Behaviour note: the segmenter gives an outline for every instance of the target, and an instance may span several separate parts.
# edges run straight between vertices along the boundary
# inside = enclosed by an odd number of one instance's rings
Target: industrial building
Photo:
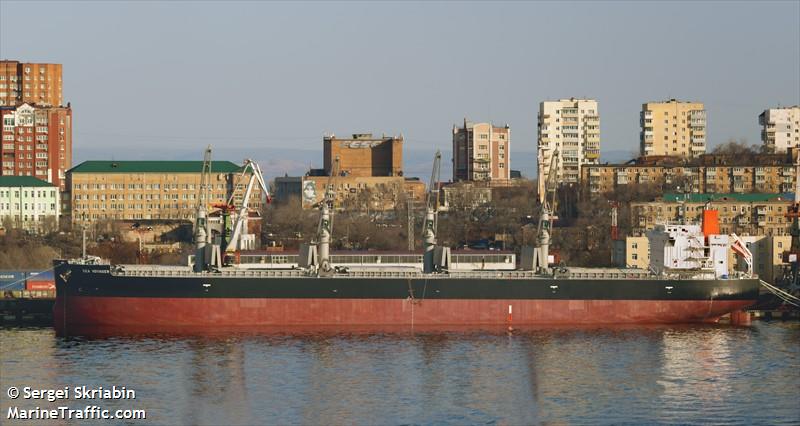
[[[327,135],[323,137],[324,165],[325,174],[329,176],[334,160],[339,159],[339,171],[342,176],[363,177],[386,176],[403,176],[402,163],[403,136],[385,137],[375,138],[370,132],[361,134],[353,134],[351,138],[338,138],[334,135]]]

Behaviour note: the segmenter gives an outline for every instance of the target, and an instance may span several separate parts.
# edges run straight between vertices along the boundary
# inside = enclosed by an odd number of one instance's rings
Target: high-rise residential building
[[[490,123],[476,123],[470,122],[465,119],[463,127],[453,126],[453,181],[500,181],[504,182],[510,180],[510,129],[508,125],[497,127]]]
[[[759,123],[762,127],[761,138],[763,144],[772,152],[780,153],[785,152],[790,148],[797,148],[800,144],[800,106],[767,109],[759,115]]]
[[[641,129],[640,136],[640,155],[645,156],[677,156],[694,158],[706,152],[706,113],[703,103],[693,102],[683,102],[672,99],[668,101],[645,103],[642,107],[640,122]]]
[[[544,101],[540,103],[538,119],[537,162],[539,193],[541,202],[545,194],[544,185],[549,175],[553,152],[557,150],[559,154],[556,164],[557,169],[555,173],[560,183],[579,183],[581,174],[581,168],[585,165],[598,163],[600,155],[600,124],[597,100],[571,98],[554,101]]]
[[[329,175],[335,158],[339,158],[339,170],[342,175],[358,177],[387,176],[402,176],[402,158],[403,136],[390,137],[384,136],[376,138],[370,133],[363,134],[353,134],[351,138],[338,138],[334,135],[324,136],[323,141],[325,174]]]
[[[36,63],[25,63],[16,61],[2,60],[0,64],[0,106],[16,106],[26,103],[44,106],[63,106],[62,85],[62,64]]]
[[[23,104],[18,106],[0,107],[0,162],[0,176],[32,176],[51,183],[58,187],[61,191],[65,190],[65,173],[71,167],[72,155],[72,107],[48,106],[35,106],[31,104]]]

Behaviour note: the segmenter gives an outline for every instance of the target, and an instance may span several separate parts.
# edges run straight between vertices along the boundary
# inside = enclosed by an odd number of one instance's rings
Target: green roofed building
[[[63,198],[65,210],[71,215],[72,222],[120,221],[193,221],[199,200],[203,161],[86,161],[67,171],[67,192]],[[208,205],[216,203],[225,203],[232,197],[237,204],[248,181],[240,179],[241,166],[228,161],[213,161],[211,165],[210,185]],[[258,191],[251,200],[260,200]]]
[[[57,229],[58,219],[60,213],[59,198],[59,191],[57,187],[45,181],[29,176],[0,176],[0,225],[4,228],[12,228],[23,229],[35,233],[52,231]]]

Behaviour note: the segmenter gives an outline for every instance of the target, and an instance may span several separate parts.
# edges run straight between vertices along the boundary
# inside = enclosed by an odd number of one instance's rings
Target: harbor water
[[[611,424],[800,424],[800,322],[758,321],[751,326],[641,326],[617,328],[559,328],[512,331],[484,330],[302,331],[214,335],[199,337],[155,336],[61,339],[49,328],[0,328],[0,368],[2,424],[61,424],[66,422],[8,420],[9,406],[23,408],[68,406],[80,409],[89,403],[111,409],[145,409],[147,419],[124,421],[128,424]],[[9,399],[7,388],[59,389],[78,386],[135,389],[135,399],[49,400]]]

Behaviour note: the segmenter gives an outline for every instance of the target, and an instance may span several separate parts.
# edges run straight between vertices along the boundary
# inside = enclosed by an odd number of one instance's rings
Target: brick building
[[[67,172],[67,192],[64,199],[73,223],[112,220],[140,221],[145,220],[194,220],[198,201],[203,161],[85,161]],[[239,205],[246,181],[239,181],[241,167],[229,161],[214,161],[211,166],[210,203],[225,203],[233,193],[235,204]],[[250,202],[250,208],[260,210],[261,191],[256,187]]]
[[[65,191],[65,173],[71,167],[72,157],[72,110],[70,106],[41,106],[29,104],[24,104],[17,106],[0,107],[0,142],[0,156],[2,160],[0,176],[31,176],[51,183]]]
[[[474,123],[464,120],[463,127],[453,126],[453,181],[507,181],[510,177],[510,129],[508,125],[500,128],[489,123]]]
[[[404,202],[407,197],[411,197],[417,205],[425,201],[426,189],[426,184],[418,179],[388,176],[361,177],[355,176],[339,176],[333,180],[337,209],[356,210],[388,211],[397,208],[399,203]],[[329,176],[307,175],[302,178],[301,190],[302,204],[303,208],[311,208],[324,197],[325,187],[329,180]]]
[[[8,60],[0,60],[0,106],[16,106],[26,103],[47,106],[63,106],[62,85],[62,64],[36,63],[25,63]]]
[[[339,157],[339,169],[342,175],[357,177],[388,176],[402,176],[402,160],[403,136],[374,138],[371,133],[364,134],[353,134],[351,138],[338,138],[334,135],[323,137],[324,163],[325,175],[330,174],[334,160]]]

